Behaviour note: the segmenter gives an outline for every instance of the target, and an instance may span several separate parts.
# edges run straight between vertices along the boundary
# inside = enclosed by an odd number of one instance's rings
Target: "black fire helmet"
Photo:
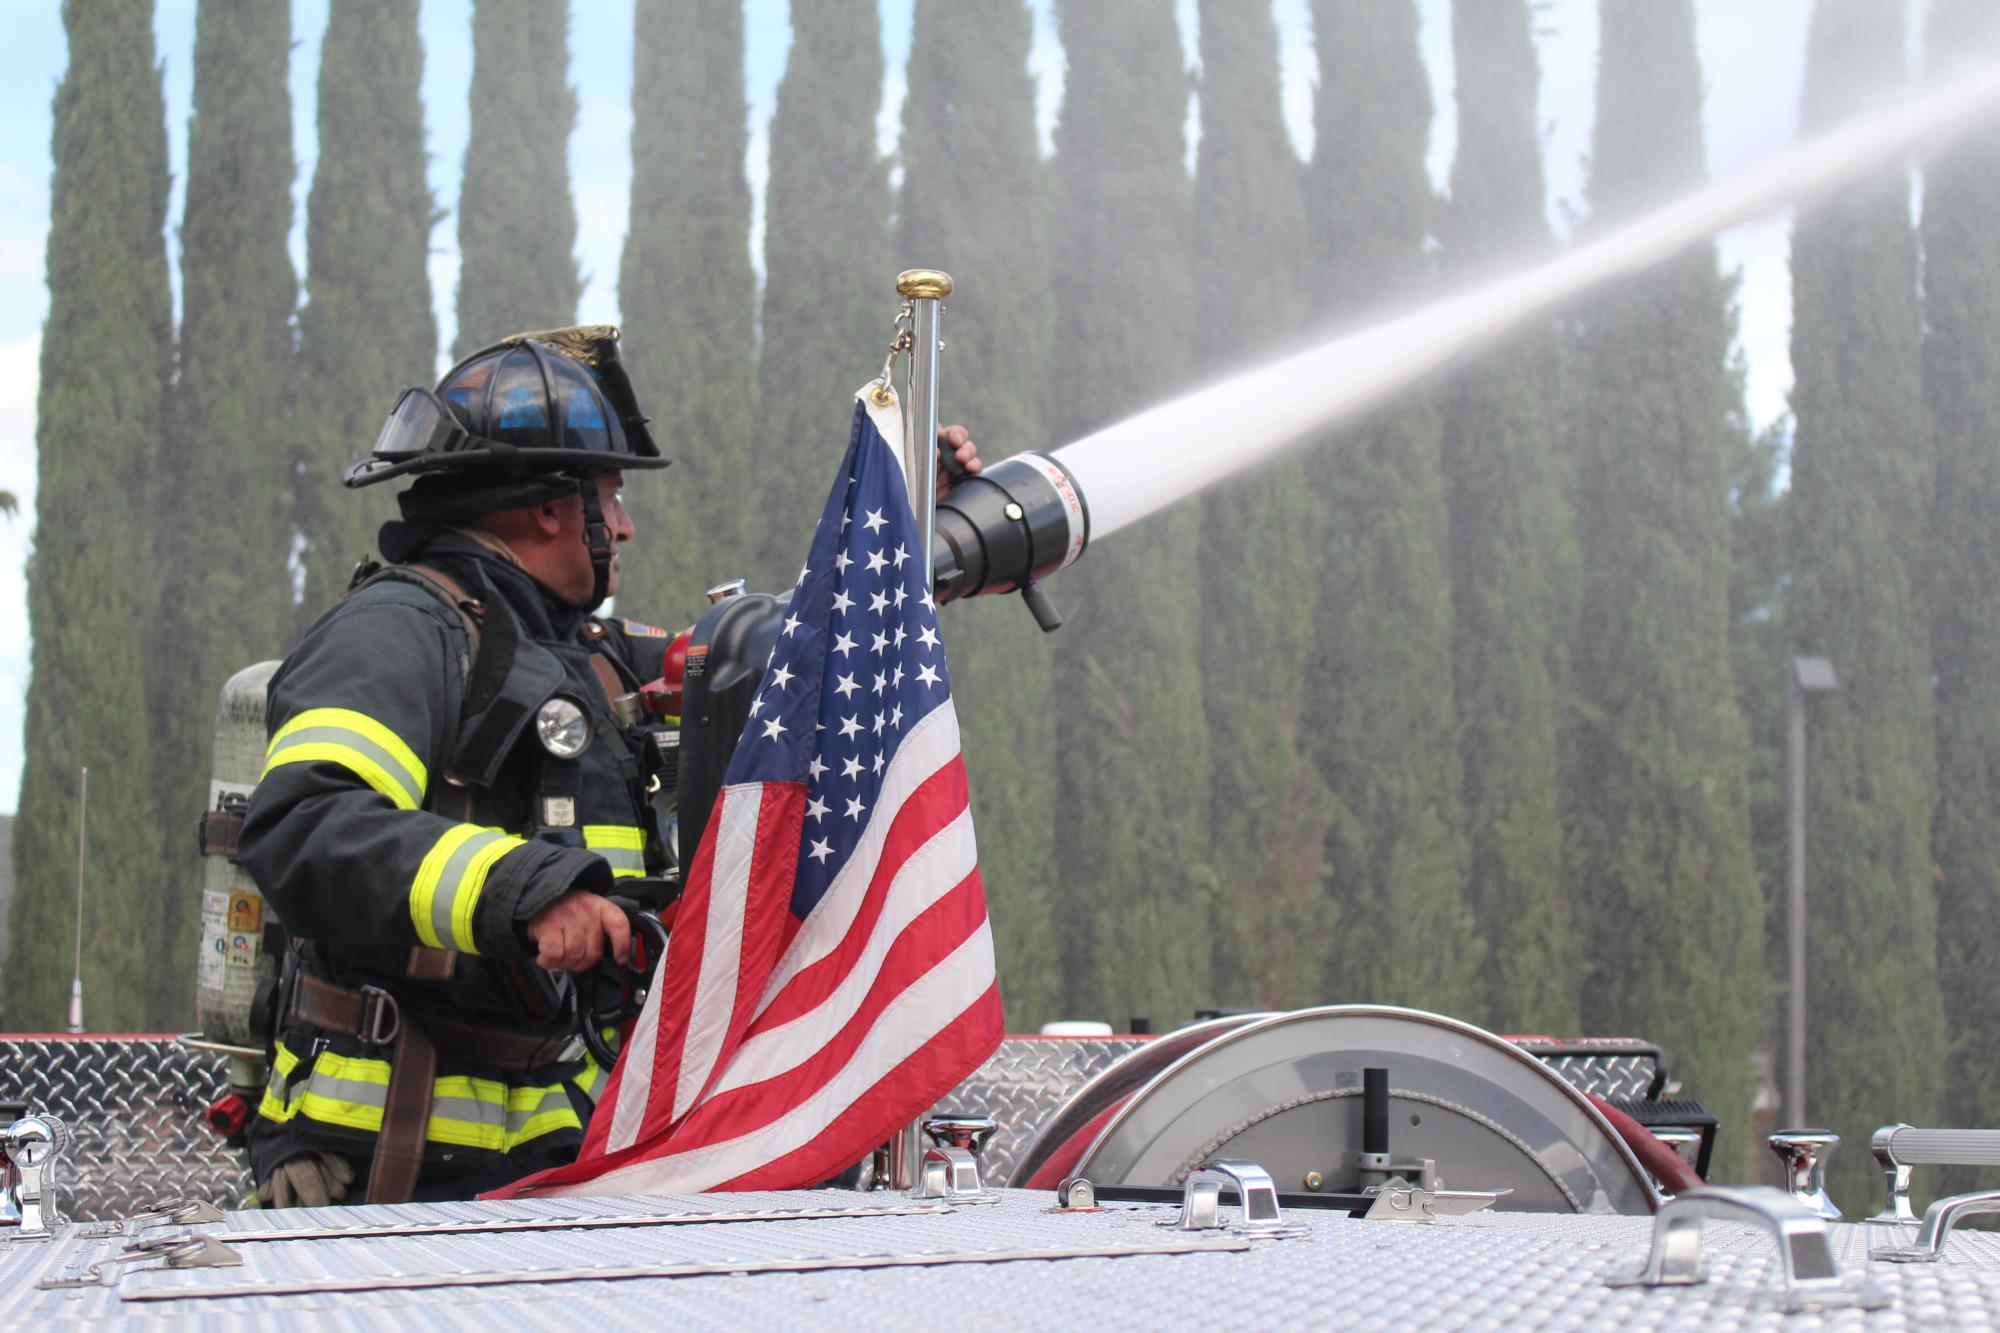
[[[397,500],[405,519],[461,524],[491,512],[546,503],[577,493],[585,503],[585,540],[596,577],[595,604],[606,597],[613,542],[598,499],[594,476],[606,471],[666,468],[618,355],[619,329],[608,324],[517,334],[472,354],[451,368],[435,390],[413,385],[401,390],[369,457],[348,468],[342,483],[352,489],[400,477],[416,478]]]

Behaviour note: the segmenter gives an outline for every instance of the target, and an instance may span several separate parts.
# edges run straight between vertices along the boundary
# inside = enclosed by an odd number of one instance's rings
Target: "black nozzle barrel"
[[[1389,1099],[1388,1070],[1380,1067],[1363,1067],[1363,1140],[1362,1151],[1367,1154],[1387,1154],[1389,1150]]]
[[[1088,542],[1088,504],[1067,471],[1047,454],[1023,453],[1004,459],[953,485],[951,493],[938,502],[933,550],[934,594],[937,601],[1014,591],[1075,561]]]

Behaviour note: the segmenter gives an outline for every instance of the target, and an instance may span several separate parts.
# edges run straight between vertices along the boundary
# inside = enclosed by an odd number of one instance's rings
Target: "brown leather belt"
[[[393,995],[375,986],[348,988],[326,982],[301,971],[295,975],[290,1015],[325,1031],[355,1037],[370,1047],[392,1046],[391,1070],[383,1117],[370,1173],[367,1202],[406,1202],[411,1198],[420,1169],[439,1051],[456,1060],[505,1070],[528,1070],[559,1061],[570,1042],[567,1037],[536,1036],[464,1024],[428,1014],[419,1021],[406,1014]]]

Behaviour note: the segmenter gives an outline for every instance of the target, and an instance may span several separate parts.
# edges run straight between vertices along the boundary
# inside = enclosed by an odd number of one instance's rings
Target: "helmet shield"
[[[374,457],[391,461],[400,461],[424,454],[446,454],[462,447],[469,435],[442,400],[429,389],[410,385],[402,390],[371,451]]]

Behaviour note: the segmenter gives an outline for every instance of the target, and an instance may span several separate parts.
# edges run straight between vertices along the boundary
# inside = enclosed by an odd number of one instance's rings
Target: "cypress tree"
[[[749,251],[751,200],[745,165],[748,135],[742,5],[731,0],[640,0],[635,18],[631,219],[618,278],[629,368],[659,443],[675,465],[660,477],[636,478],[625,494],[640,533],[623,559],[620,604],[677,628],[699,616],[702,589],[753,572],[745,490],[762,464],[752,459],[755,409],[756,282]],[[770,535],[769,544],[799,545],[794,535]],[[856,355],[850,377],[865,374],[866,355]],[[821,405],[837,422],[839,403]]]
[[[288,565],[293,540],[291,460],[279,442],[271,407],[289,374],[298,283],[288,249],[294,174],[288,77],[291,20],[286,6],[204,2],[197,13],[186,201],[181,227],[182,317],[169,437],[172,465],[158,470],[159,512],[172,517],[155,535],[160,586],[152,651],[159,829],[166,835],[164,867],[185,882],[196,876],[187,825],[207,801],[215,697],[231,673],[252,662],[279,656],[289,647],[294,614]],[[160,893],[163,942],[193,939],[198,896],[191,892]],[[163,949],[165,1002],[185,1001],[184,949]],[[229,522],[189,521],[219,496],[232,497]]]
[[[1265,1007],[1314,1003],[1328,919],[1320,856],[1330,817],[1328,794],[1306,747],[1306,682],[1316,619],[1298,599],[1319,584],[1320,509],[1304,461],[1290,459],[1227,483],[1201,500],[1201,664],[1205,680],[1228,685],[1203,692],[1214,744],[1208,825],[1219,903],[1217,930],[1219,994]],[[1201,133],[1193,198],[1195,349],[1198,366],[1223,367],[1297,334],[1305,323],[1306,295],[1298,280],[1309,250],[1300,171],[1281,117],[1277,36],[1268,7],[1206,0],[1199,8]]]
[[[1157,515],[1097,546],[1052,588],[1069,619],[1056,646],[1056,724],[1059,738],[1058,837],[1066,1001],[1076,1014],[1181,1016],[1212,999],[1212,883],[1207,838],[1209,743],[1198,657],[1200,514],[1191,504]],[[1055,139],[1050,268],[1062,314],[1056,325],[1050,385],[1052,440],[1068,441],[1182,387],[1189,372],[1193,313],[1189,183],[1184,162],[1188,86],[1172,5],[1165,0],[1059,0],[1056,12],[1068,70]]]
[[[69,64],[55,97],[47,277],[51,300],[42,338],[37,413],[37,530],[27,589],[32,643],[24,773],[14,839],[7,1015],[24,1030],[53,1030],[62,1023],[70,974],[78,852],[78,769],[92,768],[82,949],[88,1023],[96,1030],[150,1030],[185,1017],[185,986],[166,1004],[156,985],[164,972],[184,969],[190,939],[159,940],[162,894],[192,890],[161,873],[153,803],[153,755],[144,674],[115,650],[149,623],[155,476],[171,353],[170,297],[163,231],[168,188],[164,106],[148,5],[64,4]]]
[[[1993,522],[2000,509],[2000,335],[1992,315],[2000,303],[2000,242],[1992,223],[2000,213],[2000,148],[1988,136],[1968,139],[1946,157],[1926,164],[1922,232],[1925,261],[1925,381],[1937,452],[1933,618],[1938,792],[1932,836],[1938,876],[1939,970],[1949,1028],[1949,1078],[1941,1108],[1947,1124],[1991,1125],[2000,1120],[2000,998],[1995,995],[1988,949],[2000,935],[2000,791],[1989,776],[2000,768],[2000,533]],[[1946,65],[1972,49],[1991,53],[1990,6],[1975,0],[1933,0],[1928,37],[1934,65]]]
[[[1471,895],[1480,930],[1491,951],[1489,1022],[1502,1031],[1575,1031],[1579,1023],[1580,934],[1563,877],[1556,702],[1564,603],[1561,593],[1569,525],[1554,448],[1557,348],[1552,327],[1530,327],[1461,376],[1448,393],[1442,451],[1447,494],[1454,615],[1453,664],[1461,740]],[[1442,259],[1449,270],[1462,274],[1548,245],[1535,105],[1538,74],[1527,0],[1485,0],[1453,6],[1459,144],[1450,177],[1451,203],[1442,220]]]
[[[884,69],[875,0],[824,0],[792,10],[793,38],[770,129],[760,376],[760,437],[755,472],[762,493],[748,540],[762,582],[789,587],[846,438],[853,394],[881,363],[897,301],[890,262],[888,181],[875,134]]]
[[[390,484],[351,493],[340,487],[340,472],[369,450],[400,386],[434,382],[437,334],[426,264],[430,233],[437,216],[425,179],[424,133],[419,92],[422,62],[415,0],[334,5],[323,40],[318,91],[319,154],[307,206],[306,306],[301,314],[290,436],[296,451],[299,522],[306,540],[303,613],[314,616],[341,594],[357,558],[372,549],[378,524],[395,513]]]
[[[1597,966],[1584,991],[1592,1023],[1613,1031],[1642,1032],[1667,1046],[1676,1072],[1727,1125],[1748,1125],[1750,1047],[1759,1030],[1762,903],[1750,855],[1744,805],[1747,738],[1730,686],[1727,468],[1733,418],[1727,362],[1733,321],[1712,244],[1702,246],[1587,307],[1578,336],[1577,539],[1586,579],[1571,660],[1576,703],[1568,863],[1575,883],[1591,885],[1590,957]],[[1697,187],[1705,174],[1693,0],[1603,0],[1595,135],[1588,192],[1593,224],[1618,222],[1663,190]],[[1725,1138],[1724,1176],[1740,1172],[1749,1140],[1740,1131]]]
[[[992,458],[1048,445],[1044,397],[1054,308],[1048,284],[1046,175],[1036,136],[1033,80],[1026,67],[1033,28],[1022,0],[918,0],[914,13],[901,149],[904,171],[896,237],[897,267],[940,267],[953,274],[961,298],[950,303],[941,378],[942,403],[949,419],[967,423]],[[1011,1028],[1028,1031],[1059,1014],[1053,895],[1058,873],[1049,833],[1055,822],[1054,723],[1048,705],[1053,647],[1016,599],[995,596],[954,606],[945,621],[1002,988]]]
[[[568,0],[475,0],[472,19],[473,65],[469,132],[458,209],[460,267],[454,359],[464,356],[510,333],[572,324],[582,285],[574,252],[577,226],[568,170],[568,141],[576,122],[577,100],[568,82]]]
[[[1321,999],[1415,1004],[1477,1019],[1479,950],[1467,901],[1451,658],[1451,605],[1438,411],[1434,402],[1421,398],[1388,411],[1335,442],[1313,459],[1313,503],[1324,565],[1312,614],[1309,747],[1335,798],[1325,857],[1339,929],[1319,935],[1334,942]],[[1429,288],[1432,268],[1425,254],[1434,201],[1423,158],[1434,107],[1418,47],[1416,6],[1367,0],[1321,0],[1313,9],[1320,72],[1314,160],[1306,177],[1306,200],[1316,239],[1310,282],[1321,311],[1352,313]]]
[[[1793,238],[1795,445],[1792,464],[1792,580],[1785,607],[1792,651],[1831,659],[1841,688],[1811,701],[1807,790],[1809,927],[1807,1112],[1854,1143],[1885,1122],[1936,1123],[1944,1026],[1936,960],[1936,898],[1930,842],[1933,752],[1930,643],[1921,570],[1934,467],[1922,396],[1918,285],[1907,173],[1898,169],[1801,213]],[[1872,0],[1819,0],[1809,30],[1802,119],[1807,134],[1822,129],[1849,108],[1856,86],[1900,73],[1905,6]],[[1863,1153],[1835,1159],[1830,1189],[1838,1197],[1860,1197],[1880,1183]]]

